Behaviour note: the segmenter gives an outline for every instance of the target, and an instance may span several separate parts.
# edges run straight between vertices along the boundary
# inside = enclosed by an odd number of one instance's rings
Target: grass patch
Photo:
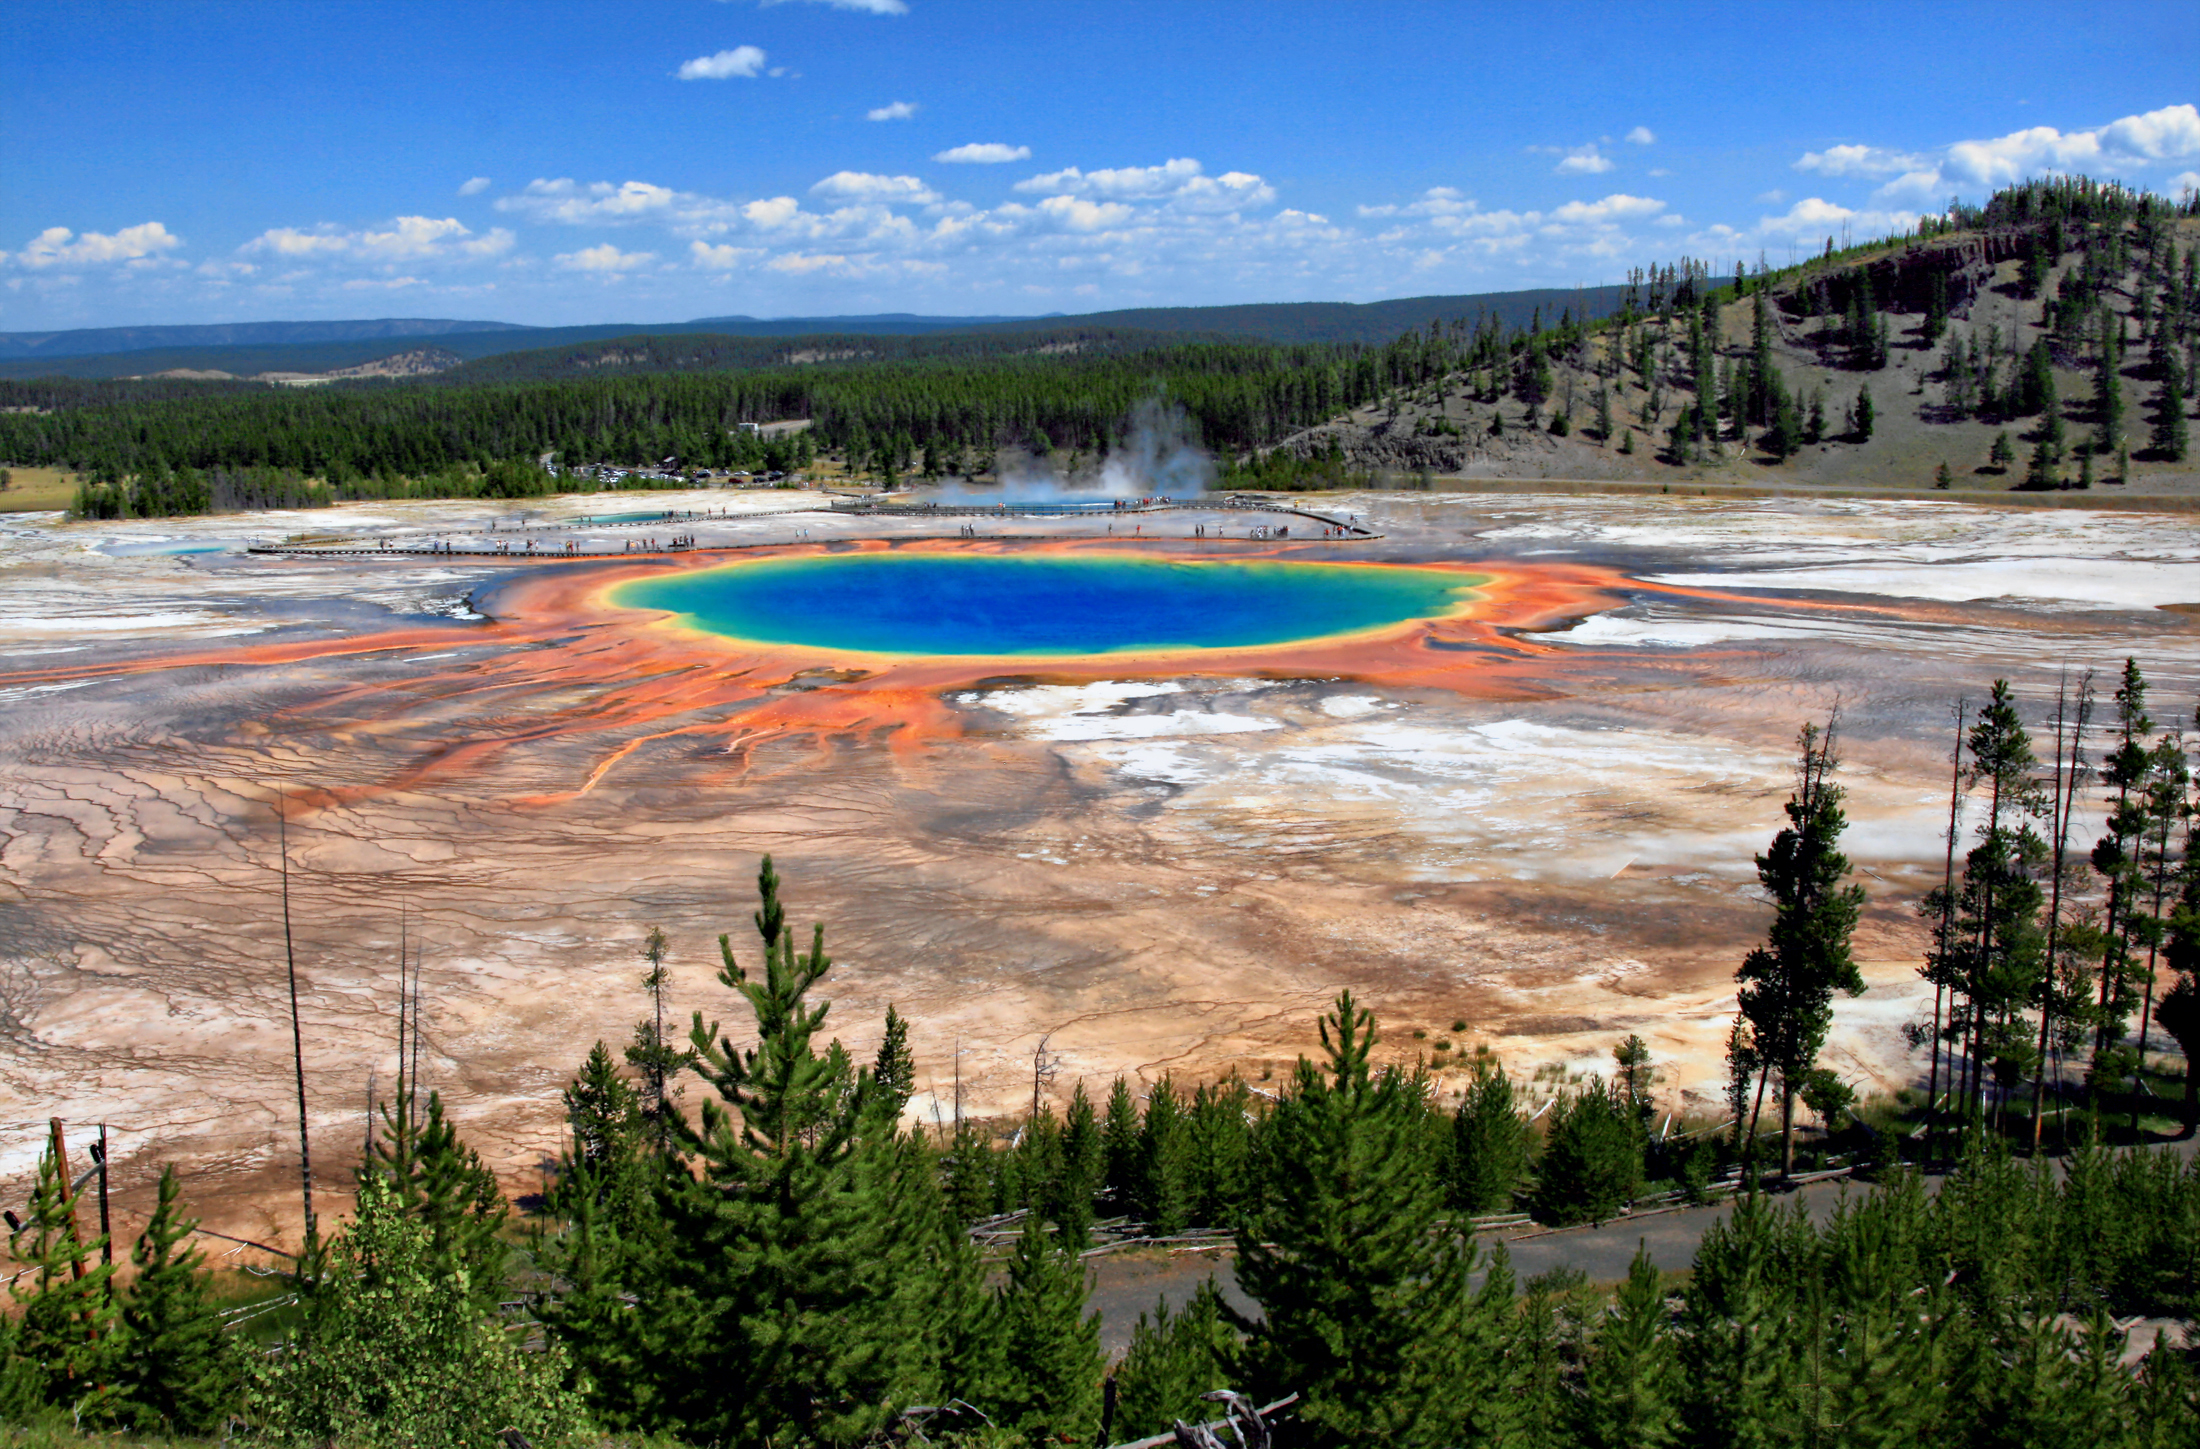
[[[57,469],[40,467],[14,467],[7,470],[11,474],[9,486],[0,490],[0,513],[66,510],[72,504],[78,484],[77,475]]]

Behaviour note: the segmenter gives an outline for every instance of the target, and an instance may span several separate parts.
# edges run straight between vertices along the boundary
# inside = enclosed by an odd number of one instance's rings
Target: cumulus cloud
[[[727,244],[714,245],[697,240],[690,243],[689,252],[691,262],[698,269],[709,271],[731,271],[766,254],[762,248],[745,248]]]
[[[91,232],[76,234],[69,228],[57,226],[43,230],[11,258],[18,266],[33,270],[118,264],[150,265],[164,253],[182,245],[182,239],[167,231],[163,223],[150,221],[109,234]]]
[[[1615,193],[1595,202],[1568,202],[1548,213],[1551,222],[1569,225],[1602,225],[1653,216],[1665,209],[1664,201],[1620,193]]]
[[[763,72],[767,59],[766,53],[754,45],[742,45],[737,47],[687,61],[678,68],[677,78],[684,81],[738,78],[754,78]]]
[[[918,178],[911,176],[890,176],[842,170],[819,181],[811,189],[812,194],[838,199],[886,204],[928,205],[942,199]]]
[[[1812,244],[1825,237],[1842,235],[1844,227],[1853,239],[1894,234],[1916,226],[1918,213],[1900,209],[1853,208],[1815,196],[1795,201],[1783,214],[1763,216],[1751,227],[1738,228],[1723,224],[1711,226],[1689,238],[1688,245],[1713,251],[1736,252],[1759,248],[1774,241]]]
[[[621,252],[612,244],[607,243],[555,256],[552,261],[560,270],[605,274],[622,274],[648,265],[656,259],[652,252]]]
[[[1807,152],[1793,164],[1794,169],[1812,172],[1830,177],[1879,177],[1917,169],[1928,164],[1926,159],[1915,154],[1856,144],[1844,144],[1831,147],[1822,152]]]
[[[1647,126],[1637,125],[1625,134],[1624,140],[1632,144],[1648,146],[1655,143],[1657,137]]]
[[[497,210],[522,214],[536,221],[552,221],[571,225],[623,223],[666,214],[675,208],[683,194],[651,183],[630,180],[616,186],[604,181],[582,186],[570,178],[538,179],[531,181],[519,195],[501,198],[495,203]]]
[[[1559,174],[1602,174],[1613,169],[1615,163],[1600,153],[1597,145],[1591,144],[1569,150],[1558,163],[1556,170]]]
[[[2181,197],[2188,191],[2200,191],[2200,170],[2189,170],[2179,174],[2169,177],[2164,184],[2167,194],[2173,197]]]
[[[463,183],[457,190],[457,194],[462,197],[469,197],[477,194],[489,188],[492,183],[489,177],[474,177]]]
[[[1028,146],[1013,146],[1003,143],[970,143],[937,153],[931,158],[936,162],[970,164],[999,164],[1028,159],[1032,153]]]
[[[921,108],[917,103],[897,100],[886,105],[869,110],[866,114],[866,119],[875,122],[881,122],[912,119]]]
[[[1222,212],[1264,206],[1276,200],[1275,190],[1258,175],[1232,171],[1217,177],[1206,176],[1200,161],[1175,157],[1158,166],[1097,169],[1089,172],[1074,167],[1035,176],[1015,184],[1015,191],[1120,201],[1164,201],[1178,210]]]
[[[2155,165],[2200,157],[2200,109],[2189,103],[2124,117],[2095,128],[2065,132],[2051,126],[2034,126],[1989,139],[1959,141],[1929,155],[1851,144],[1805,153],[1793,166],[1831,177],[1890,178],[1874,193],[1879,200],[1931,200],[1960,187],[1988,190],[2041,175],[2082,171],[2134,174]]]
[[[1487,210],[1454,188],[1437,187],[1408,203],[1358,208],[1362,218],[1388,220],[1392,225],[1372,238],[1377,244],[1400,250],[1417,249],[1419,267],[1429,269],[1470,259],[1542,260],[1557,257],[1591,258],[1604,263],[1637,249],[1638,238],[1627,228],[1636,223],[1674,224],[1663,200],[1617,192],[1595,201],[1571,201],[1548,211],[1500,209]]]
[[[479,236],[454,218],[402,216],[380,229],[345,230],[326,225],[314,229],[271,228],[238,249],[240,253],[265,255],[296,261],[326,258],[385,264],[423,260],[483,259],[500,255],[512,249],[517,237],[510,231],[499,227]]]

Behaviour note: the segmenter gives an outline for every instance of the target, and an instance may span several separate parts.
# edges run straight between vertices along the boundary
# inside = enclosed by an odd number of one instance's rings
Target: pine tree
[[[1784,1171],[1792,1171],[1794,1101],[1815,1063],[1830,1025],[1833,992],[1858,995],[1865,989],[1849,945],[1865,896],[1860,886],[1840,884],[1850,865],[1837,846],[1846,823],[1842,805],[1844,793],[1830,778],[1838,767],[1832,729],[1806,725],[1800,735],[1797,785],[1784,809],[1789,821],[1757,863],[1759,880],[1774,902],[1775,915],[1764,947],[1751,951],[1737,971],[1741,1015],[1748,1021],[1759,1071],[1780,1075]],[[1750,1138],[1754,1137],[1756,1114],[1752,1111]]]
[[[624,1057],[640,1076],[640,1112],[648,1128],[648,1136],[660,1158],[671,1155],[676,1138],[673,1078],[693,1061],[691,1053],[672,1044],[665,1031],[665,997],[672,977],[665,965],[669,942],[659,927],[651,926],[642,952],[650,967],[639,983],[651,999],[652,1016],[637,1023]]]
[[[19,1269],[8,1285],[9,1296],[21,1307],[13,1327],[13,1356],[22,1366],[15,1392],[36,1402],[64,1408],[95,1423],[107,1413],[114,1394],[113,1380],[115,1306],[110,1292],[113,1265],[98,1262],[105,1238],[83,1238],[76,1220],[74,1200],[53,1152],[41,1154],[37,1178],[19,1230],[10,1233],[9,1252]]]
[[[1681,1428],[1676,1406],[1678,1365],[1673,1340],[1668,1331],[1662,1276],[1639,1246],[1613,1308],[1592,1335],[1585,1360],[1579,1417],[1580,1443],[1586,1449],[1657,1449],[1678,1442]]]
[[[1262,1141],[1261,1194],[1237,1236],[1239,1285],[1263,1310],[1257,1321],[1231,1314],[1235,1327],[1248,1335],[1239,1387],[1263,1400],[1296,1391],[1303,1396],[1294,1441],[1322,1446],[1376,1442],[1400,1446],[1449,1445],[1486,1433],[1491,1416],[1510,1413],[1501,1396],[1503,1339],[1514,1301],[1510,1274],[1500,1258],[1479,1293],[1468,1287],[1480,1255],[1472,1241],[1440,1225],[1445,1210],[1422,1082],[1394,1071],[1371,1071],[1374,1022],[1346,993],[1322,1023],[1327,1071],[1301,1058],[1290,1090],[1274,1109]]]
[[[1951,490],[1954,479],[1952,471],[1944,459],[1936,470],[1934,477],[1934,488],[1941,490]]]
[[[163,1166],[155,1210],[131,1255],[137,1274],[128,1287],[120,1308],[120,1350],[115,1367],[116,1415],[139,1433],[211,1434],[240,1406],[245,1364],[239,1340],[227,1336],[206,1289],[203,1254],[188,1245],[197,1220],[184,1217],[174,1167]]]
[[[2128,981],[2134,970],[2133,949],[2146,886],[2141,848],[2150,824],[2145,788],[2154,763],[2144,739],[2154,726],[2145,709],[2149,686],[2134,658],[2127,658],[2115,697],[2117,713],[2117,744],[2100,766],[2101,783],[2112,792],[2106,834],[2095,844],[2090,861],[2109,889],[2101,938],[2103,955],[2099,996],[2095,1009],[2094,1057],[2097,1078],[2106,1054],[2121,1036],[2131,1005]],[[2097,1079],[2094,1086],[2096,1098],[2102,1084]]]
[[[998,1293],[994,1320],[1001,1361],[998,1380],[986,1395],[985,1403],[991,1420],[1031,1446],[1092,1440],[1098,1431],[1101,1406],[1100,1384],[1105,1364],[1099,1345],[1099,1316],[1083,1316],[1087,1287],[1085,1270],[1073,1252],[1052,1242],[1036,1216],[1028,1217],[1008,1266],[1008,1278]]]
[[[1989,464],[1998,470],[2005,470],[2014,460],[2016,454],[2008,432],[2005,428],[1997,433],[1990,448],[1989,457]]]
[[[696,1012],[690,1037],[700,1074],[717,1094],[702,1101],[699,1124],[682,1131],[703,1172],[667,1202],[681,1251],[668,1262],[667,1302],[691,1304],[673,1355],[670,1411],[691,1435],[746,1442],[775,1438],[847,1441],[879,1430],[901,1396],[923,1381],[922,1339],[904,1320],[904,1295],[925,1288],[924,1232],[896,1218],[893,1179],[900,1160],[893,1141],[865,1129],[875,1123],[870,1073],[852,1071],[837,1042],[821,1053],[814,1043],[830,1008],[809,995],[831,966],[818,925],[808,952],[798,952],[778,898],[778,879],[767,856],[759,872],[757,928],[766,948],[760,979],[739,966],[728,937],[721,937],[722,980],[754,1013],[758,1045],[741,1050]]]
[[[1875,408],[1868,386],[1859,387],[1858,395],[1854,406],[1852,432],[1858,442],[1869,441],[1873,434],[1875,423]]]
[[[1102,1131],[1105,1184],[1112,1210],[1118,1213],[1135,1211],[1139,1195],[1138,1148],[1140,1122],[1134,1097],[1125,1081],[1118,1076],[1111,1088]]]
[[[898,1121],[915,1091],[915,1063],[908,1045],[908,1025],[906,1019],[901,1018],[893,1005],[889,1003],[882,1039],[875,1058],[872,1075],[878,1109],[889,1122]]]
[[[2123,443],[2124,407],[2121,373],[2122,357],[2121,324],[2104,305],[2099,318],[2099,341],[2094,400],[2096,452],[2105,453]]]
[[[1500,1065],[1477,1062],[1474,1082],[1469,1087],[1453,1121],[1452,1203],[1468,1214],[1509,1212],[1512,1208],[1514,1190],[1527,1164],[1530,1132],[1519,1112],[1513,1088]]]
[[[1105,1160],[1099,1123],[1082,1083],[1077,1084],[1055,1148],[1056,1166],[1045,1206],[1047,1218],[1055,1224],[1061,1241],[1079,1252],[1088,1245],[1095,1201],[1102,1189]]]
[[[460,1137],[445,1112],[439,1092],[431,1092],[425,1113],[419,1112],[409,1089],[397,1102],[383,1107],[383,1131],[362,1168],[362,1178],[377,1177],[389,1185],[400,1210],[423,1221],[435,1251],[463,1270],[476,1292],[492,1299],[503,1290],[503,1268],[508,1250],[501,1233],[509,1211],[493,1173]]]
[[[2161,380],[2154,403],[2155,420],[2150,436],[2150,446],[2156,455],[2170,461],[2183,461],[2188,449],[2188,430],[2184,412],[2184,380],[2173,350],[2165,350],[2159,369]]]
[[[1164,1235],[1178,1232],[1189,1225],[1194,1206],[1191,1141],[1185,1114],[1170,1078],[1164,1077],[1155,1084],[1149,1095],[1137,1145],[1137,1201],[1139,1213],[1154,1230]]]
[[[1951,1008],[1952,1039],[1964,1042],[1970,1076],[1961,1100],[1976,1105],[1986,1064],[1995,1056],[2013,1063],[2029,1060],[2029,1036],[2014,1020],[2015,1012],[2035,997],[2045,966],[2045,934],[2040,917],[2046,897],[2035,875],[2048,859],[2048,847],[2029,822],[2045,812],[2045,796],[2035,776],[2038,765],[2006,679],[1997,680],[1966,741],[1970,760],[1965,777],[1970,786],[1988,785],[1987,820],[1979,827],[1979,843],[1966,855],[1962,882],[1954,902],[1952,938],[1946,966],[1961,995],[1961,1012]]]
[[[1201,1401],[1204,1393],[1232,1387],[1229,1370],[1239,1351],[1239,1337],[1230,1327],[1219,1291],[1211,1277],[1203,1281],[1182,1309],[1172,1314],[1165,1298],[1158,1302],[1151,1317],[1141,1312],[1116,1378],[1119,1402],[1111,1436],[1121,1442],[1165,1432],[1178,1420],[1196,1423],[1207,1417],[1212,1406]]]
[[[1580,1090],[1562,1098],[1550,1108],[1550,1124],[1538,1168],[1534,1207],[1537,1221],[1557,1225],[1608,1221],[1640,1191],[1645,1146],[1640,1122],[1600,1077],[1592,1075]]]

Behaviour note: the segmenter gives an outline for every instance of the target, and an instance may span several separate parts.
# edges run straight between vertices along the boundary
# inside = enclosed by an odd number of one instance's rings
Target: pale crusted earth
[[[1140,677],[1072,684],[1011,675],[947,692],[963,731],[908,750],[874,736],[780,737],[730,775],[721,754],[660,739],[575,796],[618,736],[528,738],[529,721],[575,704],[573,682],[422,689],[488,662],[469,597],[513,570],[484,560],[249,558],[242,543],[304,530],[471,537],[500,505],[408,504],[244,518],[66,526],[49,514],[0,521],[0,788],[0,1200],[19,1205],[49,1117],[111,1125],[127,1231],[162,1160],[179,1162],[211,1221],[251,1236],[296,1235],[294,1113],[271,788],[342,792],[293,820],[289,848],[312,1112],[324,1205],[341,1210],[372,1094],[391,1080],[399,922],[423,952],[429,1076],[512,1191],[529,1191],[561,1138],[558,1090],[595,1040],[623,1041],[642,1010],[637,949],[652,923],[672,938],[676,1004],[743,1028],[716,971],[718,932],[753,966],[752,879],[761,852],[776,855],[794,921],[829,923],[831,1028],[867,1055],[889,1001],[913,1021],[924,1121],[951,1111],[958,1060],[965,1110],[995,1114],[1029,1102],[1032,1049],[1048,1033],[1057,1095],[1122,1074],[1276,1081],[1314,1042],[1315,1016],[1344,987],[1375,1006],[1395,1056],[1487,1044],[1520,1075],[1592,1070],[1630,1030],[1649,1040],[1672,1108],[1715,1111],[1735,965],[1766,923],[1750,860],[1780,824],[1797,726],[1839,705],[1855,860],[1872,900],[1857,943],[1872,990],[1839,1006],[1829,1060],[1868,1090],[1917,1078],[1899,1028],[1918,1014],[1916,898],[1941,873],[1950,706],[2008,673],[2039,722],[2063,672],[2143,661],[2165,722],[2188,715],[2200,665],[2200,589],[2200,527],[2177,515],[2000,511],[1954,503],[1366,495],[1340,501],[1386,535],[1328,556],[1607,566],[1645,587],[1521,643],[1546,652],[1526,701],[1357,678]],[[564,500],[533,510],[536,523],[678,506],[736,511],[692,529],[711,543],[858,536],[878,526],[785,511],[814,498],[714,493]],[[423,625],[448,642],[284,665],[250,657],[252,646]],[[391,784],[425,750],[488,738],[512,744],[474,769]],[[82,681],[33,672],[187,650],[203,662]],[[635,525],[541,534],[619,543]]]

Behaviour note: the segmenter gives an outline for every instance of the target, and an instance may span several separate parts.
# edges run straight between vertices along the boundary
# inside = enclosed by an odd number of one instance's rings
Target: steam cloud
[[[1141,402],[1131,411],[1124,436],[1094,465],[1068,474],[1048,458],[1004,457],[999,487],[972,487],[966,484],[943,484],[937,491],[938,502],[964,504],[1082,502],[1144,497],[1195,498],[1206,492],[1216,474],[1212,458],[1197,442],[1190,419],[1181,406],[1154,396]]]

